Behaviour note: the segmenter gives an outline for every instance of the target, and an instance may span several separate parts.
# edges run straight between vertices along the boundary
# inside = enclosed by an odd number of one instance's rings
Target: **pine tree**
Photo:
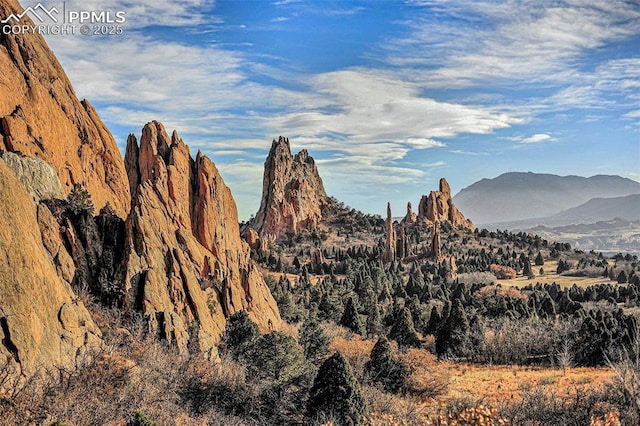
[[[440,313],[438,311],[436,306],[433,306],[431,312],[428,324],[425,333],[428,334],[437,335],[437,332],[441,324],[442,320]]]
[[[523,264],[523,273],[522,271],[523,276],[528,277],[532,275],[531,263],[530,262],[529,258],[525,258]]]
[[[349,297],[345,306],[344,312],[339,324],[349,329],[355,333],[362,335],[364,334],[364,328],[360,319],[353,297]]]
[[[324,360],[328,352],[328,348],[330,340],[320,325],[316,318],[309,317],[301,326],[300,333],[299,342],[303,349],[305,358],[311,362],[317,365]]]
[[[439,356],[467,357],[470,347],[470,325],[465,311],[460,301],[456,299],[451,309],[451,313],[438,333],[436,340],[436,351]]]
[[[627,275],[624,270],[621,270],[617,277],[617,282],[620,283],[626,283],[628,280]]]
[[[540,266],[544,265],[544,260],[540,251],[539,251],[535,259],[534,258],[534,262],[536,266]]]
[[[250,376],[253,377],[270,380],[277,384],[287,382],[303,373],[304,367],[304,357],[294,338],[284,333],[277,331],[273,331],[258,338],[251,344],[246,353],[245,360]]]
[[[72,189],[67,198],[67,202],[66,211],[75,216],[85,214],[92,217],[94,212],[94,206],[89,192],[80,184],[74,184]]]
[[[381,337],[376,343],[370,355],[370,359],[365,365],[365,372],[372,382],[381,383],[387,392],[397,393],[403,388],[407,371],[400,361],[393,356],[389,342],[385,337]]]
[[[364,424],[367,411],[366,402],[361,392],[360,386],[345,358],[340,352],[336,352],[322,364],[311,388],[307,405],[309,417],[314,418],[324,415],[333,416],[338,424],[346,426],[358,426]]]
[[[260,336],[260,332],[256,323],[252,321],[246,311],[241,311],[234,314],[228,319],[223,340],[224,347],[229,349],[234,357],[237,357],[243,354],[252,343]]]
[[[406,308],[402,308],[397,315],[396,320],[391,329],[388,336],[390,339],[395,340],[400,348],[404,349],[410,347],[417,347],[421,346],[422,341],[418,338],[410,311]]]
[[[381,317],[379,308],[378,308],[377,304],[373,304],[367,317],[366,322],[366,326],[367,336],[371,337],[379,335],[382,331]]]

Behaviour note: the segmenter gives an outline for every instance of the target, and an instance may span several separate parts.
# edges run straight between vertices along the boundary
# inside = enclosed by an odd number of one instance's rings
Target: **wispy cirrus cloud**
[[[429,11],[406,23],[410,31],[406,38],[390,40],[387,46],[389,63],[404,66],[435,66],[423,83],[432,87],[462,87],[490,81],[492,85],[515,80],[532,83],[566,81],[574,76],[581,63],[583,51],[601,47],[606,43],[640,35],[640,10],[634,2],[611,2],[600,0],[559,2],[552,5],[539,2],[463,2],[455,1],[429,1]],[[440,20],[442,14],[460,18],[453,20]]]

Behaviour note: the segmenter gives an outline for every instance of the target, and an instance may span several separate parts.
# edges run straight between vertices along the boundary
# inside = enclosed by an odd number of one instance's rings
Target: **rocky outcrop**
[[[30,195],[3,160],[0,161],[0,259],[0,365],[7,363],[16,365],[21,373],[27,376],[38,368],[63,367],[73,367],[87,349],[100,343],[100,333],[82,303],[76,298],[69,285],[59,278],[49,253],[45,248],[45,244],[56,244],[40,233],[36,212],[36,207]]]
[[[432,256],[436,259],[440,258],[441,254],[441,239],[439,227],[439,222],[435,221],[433,224],[431,239],[431,248]]]
[[[409,225],[415,223],[417,219],[417,214],[413,212],[411,202],[407,202],[407,211],[405,216],[402,220],[402,223]]]
[[[392,217],[390,203],[387,203],[387,212],[385,232],[385,241],[383,257],[383,262],[391,262],[395,261],[396,257],[396,235],[393,224],[393,219]]]
[[[397,259],[401,260],[410,255],[410,248],[409,239],[406,233],[404,224],[401,224],[398,228],[397,234],[396,247],[396,255]]]
[[[313,158],[304,149],[293,157],[288,139],[280,136],[278,140],[273,140],[271,148],[264,165],[263,190],[260,208],[250,226],[258,232],[260,238],[269,242],[273,242],[286,233],[297,233],[305,229],[311,229],[317,226],[322,218],[322,208],[327,202],[327,197],[322,180],[319,175]]]
[[[53,165],[66,193],[70,191],[75,183],[80,183],[89,190],[98,209],[109,202],[120,217],[125,217],[129,207],[130,198],[124,166],[115,141],[90,104],[86,101],[78,100],[68,79],[59,63],[39,33],[21,35],[8,34],[0,36],[0,73],[2,80],[0,87],[0,150],[18,152],[31,157],[38,157]],[[5,0],[0,3],[0,17],[23,11],[16,0]],[[26,23],[32,23],[26,15],[22,20]]]
[[[139,147],[134,136],[129,136],[125,162],[134,196],[130,215],[127,221],[126,278],[127,305],[146,313],[152,329],[185,352],[187,344],[197,344],[201,350],[213,357],[217,356],[215,346],[224,330],[226,318],[237,311],[246,310],[264,331],[278,327],[280,320],[277,307],[260,273],[249,259],[250,249],[240,238],[235,201],[213,162],[199,152],[194,161],[190,156],[188,148],[175,132],[170,139],[161,123],[151,122],[143,128]]]
[[[44,199],[62,199],[66,196],[56,172],[53,167],[41,159],[23,156],[13,153],[5,151],[0,151],[0,157],[11,170],[18,179],[26,188],[36,203]]]
[[[441,222],[449,222],[454,228],[467,229],[473,231],[475,227],[472,221],[465,218],[463,214],[455,207],[452,200],[450,187],[445,178],[441,178],[439,184],[439,191],[431,191],[428,196],[423,196],[420,202],[418,212],[418,218],[430,223]]]
[[[251,249],[256,250],[260,249],[261,248],[261,244],[260,238],[258,234],[254,229],[250,227],[246,229],[242,235],[243,239],[247,242]]]

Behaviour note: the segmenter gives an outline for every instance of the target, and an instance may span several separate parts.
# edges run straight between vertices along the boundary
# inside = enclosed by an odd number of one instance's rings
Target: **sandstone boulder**
[[[24,186],[28,191],[36,203],[44,199],[62,199],[66,196],[56,172],[51,165],[40,159],[19,155],[5,151],[0,151],[0,157]]]

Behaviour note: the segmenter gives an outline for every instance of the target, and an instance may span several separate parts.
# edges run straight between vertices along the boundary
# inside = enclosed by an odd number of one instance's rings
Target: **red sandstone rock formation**
[[[15,365],[20,373],[27,377],[38,368],[55,366],[72,368],[87,349],[100,344],[100,332],[83,305],[74,294],[69,285],[59,278],[50,256],[44,245],[56,243],[47,240],[47,235],[41,235],[38,224],[35,205],[30,194],[4,162],[0,160],[0,235],[0,343],[0,365]],[[67,268],[69,259],[65,257]]]
[[[250,226],[258,232],[261,239],[272,242],[288,232],[297,233],[305,229],[311,229],[319,224],[322,217],[321,209],[326,202],[327,197],[322,180],[319,175],[314,161],[305,149],[294,156],[291,153],[289,140],[281,135],[278,140],[273,140],[271,148],[264,165],[263,190],[260,208]]]
[[[412,206],[411,202],[407,202],[407,212],[404,218],[403,217],[402,223],[409,225],[415,223],[417,218],[417,214],[412,211]]]
[[[139,148],[134,137],[129,137],[126,157],[127,169],[134,195],[130,216],[127,221],[128,246],[127,250],[126,285],[129,292],[128,304],[147,313],[153,328],[170,341],[174,341],[181,350],[186,350],[187,341],[195,339],[203,351],[215,356],[215,348],[225,327],[225,318],[240,310],[246,310],[264,331],[278,327],[280,320],[277,306],[259,272],[249,258],[249,246],[240,239],[236,206],[232,196],[213,162],[199,152],[194,161],[190,156],[188,148],[175,132],[169,137],[160,123],[152,122],[144,126]]]
[[[442,222],[448,221],[455,228],[474,230],[475,227],[471,220],[465,218],[463,214],[454,206],[449,185],[445,178],[441,178],[439,185],[439,191],[431,191],[428,196],[423,196],[419,204],[418,217],[419,218],[428,222],[433,223],[437,221]]]
[[[40,34],[3,35],[0,39],[0,142],[0,150],[19,152],[30,157],[38,157],[53,165],[66,192],[70,191],[75,183],[81,183],[90,191],[95,205],[99,209],[109,202],[121,218],[126,217],[130,199],[124,165],[115,141],[88,101],[78,99],[64,71]],[[16,0],[3,0],[0,4],[0,17],[23,11]],[[23,19],[27,23],[31,22],[26,15]]]
[[[396,234],[393,225],[393,221],[391,211],[390,202],[387,206],[386,228],[385,237],[386,235],[385,246],[385,251],[383,255],[383,262],[391,262],[396,260]]]

